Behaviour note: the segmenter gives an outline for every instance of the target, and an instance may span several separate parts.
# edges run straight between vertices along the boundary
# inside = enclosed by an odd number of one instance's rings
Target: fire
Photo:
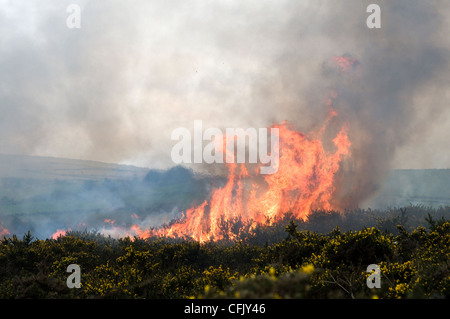
[[[10,233],[8,229],[2,226],[4,225],[0,224],[0,238],[3,237],[8,236],[6,235],[10,235]]]
[[[344,73],[348,73],[352,70],[357,70],[360,66],[360,65],[359,61],[351,56],[346,54],[347,55],[339,56],[334,56],[332,59],[334,63],[334,64],[340,71]]]
[[[334,146],[332,151],[325,150],[322,140],[326,128],[330,120],[338,114],[331,109],[328,118],[320,129],[307,135],[296,130],[287,121],[273,126],[279,129],[279,168],[276,173],[269,175],[260,175],[255,172],[249,172],[244,164],[228,163],[228,177],[226,185],[213,191],[211,199],[191,208],[185,212],[182,218],[164,227],[156,229],[143,230],[137,225],[132,226],[132,230],[140,237],[145,238],[153,236],[182,237],[189,237],[201,242],[210,240],[235,239],[241,228],[250,231],[258,225],[270,225],[282,219],[287,214],[306,220],[313,209],[333,209],[331,202],[334,190],[334,177],[339,169],[341,161],[350,155],[349,150],[351,144],[348,138],[347,125],[343,126],[332,141]]]
[[[57,231],[56,232],[52,234],[52,239],[56,240],[57,239],[62,236],[65,236],[68,231],[69,231],[70,233],[71,229],[66,230],[62,229],[57,229]]]
[[[115,220],[108,219],[104,219],[104,223],[108,224],[113,225],[115,224]]]

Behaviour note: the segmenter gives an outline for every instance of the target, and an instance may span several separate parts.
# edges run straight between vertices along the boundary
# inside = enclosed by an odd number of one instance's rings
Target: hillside
[[[159,226],[179,217],[195,203],[201,203],[210,196],[210,188],[224,186],[224,179],[201,176],[188,169],[178,166],[165,171],[131,166],[79,160],[12,155],[0,155],[0,233],[6,233],[5,228],[9,233],[22,234],[30,229],[39,238],[49,237],[59,229],[102,230],[112,231],[119,226],[127,228],[136,223],[145,228]],[[374,208],[405,207],[411,205],[422,205],[435,207],[450,206],[450,170],[398,170],[392,172],[385,184],[371,201],[365,204],[362,208]]]
[[[128,165],[123,165],[84,160],[32,156],[18,155],[10,155],[0,154],[0,179],[9,178],[32,179],[51,180],[55,179],[62,180],[102,180],[106,178],[111,179],[123,179],[136,178],[141,179],[148,173],[149,169]]]
[[[425,170],[395,170],[391,172],[386,181],[378,193],[372,200],[367,203],[368,206],[380,208],[391,207],[398,207],[410,205],[423,205],[436,207],[443,206],[450,206],[450,169],[427,169]]]

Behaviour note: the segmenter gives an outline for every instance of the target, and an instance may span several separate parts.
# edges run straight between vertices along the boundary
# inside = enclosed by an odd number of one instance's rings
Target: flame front
[[[273,126],[279,129],[279,168],[276,173],[269,175],[263,175],[248,172],[244,164],[228,163],[228,177],[226,185],[213,191],[211,199],[186,211],[182,218],[164,227],[143,231],[139,226],[135,225],[131,228],[139,237],[146,238],[153,236],[180,237],[189,237],[201,242],[210,240],[233,239],[237,237],[240,226],[250,232],[258,225],[270,225],[280,220],[287,214],[291,214],[296,218],[307,219],[310,212],[315,209],[333,209],[331,202],[334,190],[334,178],[340,166],[341,161],[349,155],[350,142],[347,133],[347,125],[343,126],[332,141],[335,147],[332,152],[326,151],[321,140],[326,127],[331,118],[337,115],[336,111],[330,109],[330,113],[323,127],[308,136],[292,128],[288,122]]]

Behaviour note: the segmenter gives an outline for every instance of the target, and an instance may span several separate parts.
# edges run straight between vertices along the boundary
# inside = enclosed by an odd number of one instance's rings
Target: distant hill
[[[10,155],[0,154],[0,178],[7,178],[46,179],[58,179],[62,180],[66,179],[85,180],[121,179],[135,178],[142,179],[149,172],[149,168],[144,168],[128,165],[123,165],[84,160],[32,156],[18,155]]]
[[[389,175],[387,179],[379,191],[367,205],[378,208],[407,206],[411,204],[414,205],[422,205],[435,207],[444,206],[450,206],[450,169],[426,169],[422,170],[393,170]]]

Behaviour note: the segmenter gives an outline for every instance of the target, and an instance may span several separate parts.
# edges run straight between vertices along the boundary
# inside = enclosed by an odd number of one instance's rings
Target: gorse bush
[[[428,208],[421,221],[413,228],[410,220],[419,220],[416,215],[406,215],[398,210],[396,216],[384,215],[385,221],[399,222],[393,231],[368,224],[358,224],[361,228],[349,230],[349,226],[341,223],[325,232],[318,232],[315,222],[323,220],[327,215],[323,212],[312,218],[311,230],[305,229],[307,225],[304,221],[287,219],[270,227],[259,227],[256,233],[243,236],[236,242],[209,242],[201,244],[192,240],[153,238],[146,240],[135,238],[114,239],[97,233],[83,232],[71,232],[57,239],[35,239],[29,231],[20,240],[16,235],[0,240],[0,298],[374,298],[448,298],[450,294],[450,222],[441,216],[431,215]],[[65,271],[70,264],[78,264],[81,269],[81,288],[67,288],[66,281],[69,274]],[[381,271],[381,288],[368,288],[366,282],[370,274],[366,270],[369,264],[377,264]],[[392,226],[391,222],[382,222],[378,216],[374,223]],[[331,212],[328,216],[332,219],[341,217]],[[347,220],[354,220],[356,216],[350,215]]]

